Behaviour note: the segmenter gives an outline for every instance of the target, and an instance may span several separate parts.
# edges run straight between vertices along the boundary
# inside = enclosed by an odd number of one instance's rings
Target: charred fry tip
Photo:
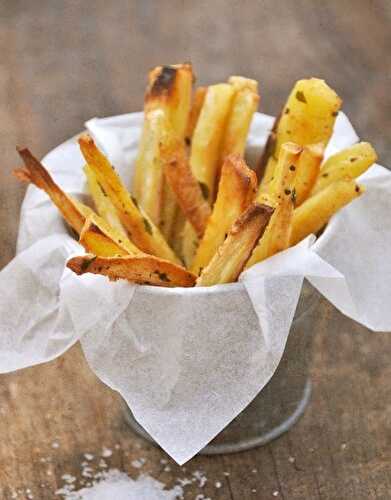
[[[152,82],[151,86],[147,92],[145,98],[147,101],[163,94],[170,94],[175,86],[175,82],[177,73],[177,68],[170,66],[162,66],[154,81]]]
[[[275,209],[268,205],[261,203],[254,202],[248,207],[246,211],[242,213],[238,219],[236,220],[231,229],[231,233],[235,233],[239,231],[244,224],[248,224],[251,220],[257,217],[262,214],[268,220],[269,220]]]

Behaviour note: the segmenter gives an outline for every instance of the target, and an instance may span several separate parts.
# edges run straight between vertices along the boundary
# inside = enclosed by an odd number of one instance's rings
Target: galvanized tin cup
[[[304,412],[309,402],[311,391],[311,382],[309,376],[309,363],[312,350],[312,341],[314,333],[312,329],[313,319],[319,297],[315,289],[305,281],[301,294],[284,353],[278,368],[269,382],[246,408],[202,450],[199,454],[207,455],[231,453],[247,450],[255,447],[264,445],[287,431],[294,425]],[[128,406],[123,401],[123,407],[125,418],[131,429],[149,441],[156,444],[149,434],[140,426],[134,418]]]

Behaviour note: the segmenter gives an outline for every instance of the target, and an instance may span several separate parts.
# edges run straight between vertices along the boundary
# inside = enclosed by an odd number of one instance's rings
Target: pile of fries
[[[80,243],[88,253],[68,260],[67,266],[77,274],[92,273],[108,276],[111,280],[124,279],[141,284],[175,287],[208,286],[236,281],[243,270],[297,243],[311,233],[318,233],[334,213],[363,193],[363,188],[354,180],[377,160],[376,154],[370,143],[359,143],[336,154],[323,163],[323,154],[332,134],[335,120],[342,102],[336,93],[322,80],[314,78],[301,80],[295,84],[273,128],[264,151],[254,171],[246,165],[244,154],[249,127],[259,102],[257,81],[239,76],[231,76],[227,82],[193,89],[194,76],[191,63],[157,67],[150,72],[144,107],[144,122],[131,192],[126,187],[112,165],[87,133],[79,137],[80,148],[86,162],[84,170],[94,210],[62,191],[39,161],[25,147],[18,150],[25,166],[14,171],[19,180],[30,182],[46,192],[78,237]]]

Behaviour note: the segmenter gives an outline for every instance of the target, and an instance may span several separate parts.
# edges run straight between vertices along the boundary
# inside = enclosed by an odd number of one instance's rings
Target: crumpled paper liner
[[[335,216],[317,241],[313,235],[295,246],[243,272],[238,283],[207,288],[181,289],[165,289],[133,285],[123,281],[111,283],[105,277],[93,275],[76,276],[64,267],[67,258],[84,251],[68,232],[57,211],[44,194],[32,186],[28,189],[22,208],[17,257],[0,273],[0,372],[7,372],[53,359],[79,340],[89,364],[102,381],[121,393],[138,421],[169,455],[182,465],[198,452],[247,406],[271,378],[281,359],[305,277],[343,313],[374,330],[391,330],[391,219],[391,173],[379,166],[373,166],[359,181],[367,186],[367,192]],[[142,122],[142,112],[110,118],[89,120],[87,127],[125,180],[129,184]],[[68,192],[85,198],[85,181],[81,170],[84,162],[74,138],[47,154],[44,161],[58,183]],[[250,163],[258,156],[273,123],[273,117],[256,114],[250,131],[247,154]],[[358,138],[345,115],[340,112],[327,154],[333,153],[356,142]]]

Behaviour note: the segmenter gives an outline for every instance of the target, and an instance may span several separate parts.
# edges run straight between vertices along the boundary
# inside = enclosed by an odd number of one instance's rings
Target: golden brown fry
[[[292,222],[292,230],[290,244],[292,246],[298,243],[310,234],[316,234],[329,220],[337,211],[359,196],[365,191],[364,187],[359,185],[353,180],[340,180],[331,184],[321,191],[307,199],[301,206],[294,210]]]
[[[247,209],[235,222],[231,228],[224,242],[219,248],[212,259],[197,280],[196,286],[209,286],[217,284],[229,283],[236,281],[253,249],[266,227],[273,212],[273,208],[256,203],[252,203]]]
[[[342,103],[341,99],[323,80],[312,78],[311,79],[299,80],[295,85],[274,127],[274,140],[269,141],[266,152],[261,158],[257,168],[257,174],[263,187],[270,182],[281,146],[285,142],[292,141],[302,146],[312,144],[321,143],[326,146],[332,134],[335,120]]]
[[[259,98],[256,81],[241,77],[231,77],[228,82],[233,85],[236,91],[233,98],[230,112],[224,133],[219,162],[221,166],[223,161],[229,154],[236,153],[243,155],[250,126],[253,116],[257,108],[259,102]]]
[[[173,287],[177,286],[186,287],[190,287],[194,285],[196,276],[182,267],[168,261],[149,255],[114,257],[98,257],[92,254],[88,254],[83,256],[77,256],[72,258],[67,262],[67,266],[74,272],[79,275],[86,273],[100,274],[107,276],[112,280],[125,279],[135,283],[168,287]]]
[[[324,146],[320,143],[316,144],[310,145],[304,147],[299,159],[295,181],[295,206],[298,207],[307,199],[315,183],[319,173],[321,163],[323,158]]]
[[[125,187],[122,181],[107,159],[96,146],[92,138],[87,134],[83,134],[79,139],[80,148],[86,161],[94,171],[98,181],[111,200],[118,212],[122,223],[128,232],[132,240],[142,251],[170,260],[174,262],[179,262],[179,260],[171,249],[158,229],[143,211],[136,204]]]
[[[294,208],[295,190],[294,192],[295,179],[302,148],[296,144],[292,143],[286,143],[281,146],[278,162],[275,171],[275,181],[273,184],[273,194],[277,201],[277,206],[263,235],[247,263],[246,268],[250,267],[255,264],[289,247],[291,228]]]
[[[110,199],[102,189],[96,178],[96,176],[92,169],[87,165],[85,165],[84,170],[88,185],[89,192],[94,202],[95,207],[99,215],[106,220],[109,225],[127,237],[126,232],[119,218],[116,210]]]
[[[193,133],[195,128],[203,105],[207,90],[207,87],[196,87],[194,94],[191,108],[187,125],[185,136],[186,143],[190,146]]]
[[[257,183],[256,175],[252,170],[248,168],[243,158],[240,155],[234,154],[228,156],[223,164],[219,184],[217,198],[213,208],[212,214],[208,222],[204,236],[201,241],[191,266],[192,271],[199,274],[201,270],[207,266],[219,247],[223,242],[229,230],[236,219],[244,212],[254,199],[256,193]]]
[[[331,156],[323,165],[316,183],[311,192],[311,196],[317,193],[332,183],[343,178],[352,179],[359,177],[362,174],[377,160],[377,154],[373,147],[368,142],[361,142],[343,150],[340,152]]]
[[[68,224],[79,234],[81,231],[85,222],[85,217],[78,208],[71,197],[62,191],[60,187],[55,183],[50,175],[43,165],[32,155],[28,148],[18,148],[17,150],[25,165],[25,168],[14,169],[14,175],[20,180],[33,183],[37,187],[45,191],[52,201],[57,207]]]
[[[190,167],[186,154],[185,146],[183,142],[177,140],[173,140],[162,144],[161,149],[161,155],[164,166],[164,173],[167,180],[176,197],[176,199],[182,211],[194,228],[198,236],[202,237],[209,217],[211,212],[209,204],[204,197],[200,185],[192,173]]]

